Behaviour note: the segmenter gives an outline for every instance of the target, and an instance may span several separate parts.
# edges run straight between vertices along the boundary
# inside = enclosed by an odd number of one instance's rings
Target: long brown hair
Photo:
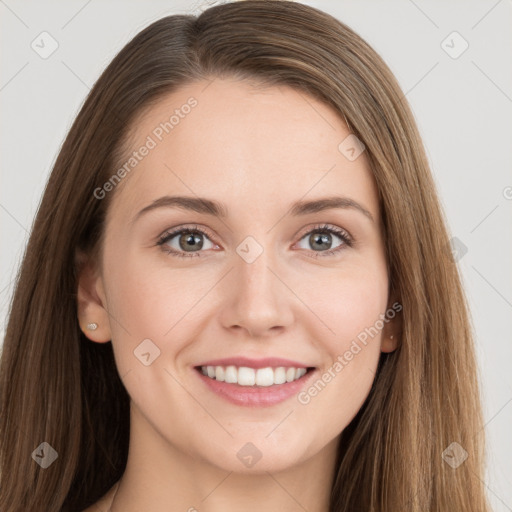
[[[92,192],[106,182],[116,170],[136,117],[164,96],[188,83],[202,79],[229,76],[269,85],[287,85],[325,102],[338,112],[365,147],[378,188],[392,292],[403,306],[403,329],[397,351],[382,355],[372,390],[361,410],[342,434],[330,504],[331,512],[489,511],[483,487],[483,429],[470,318],[458,271],[449,248],[449,237],[425,153],[410,107],[391,71],[375,51],[349,27],[318,9],[282,0],[251,0],[214,6],[198,16],[175,15],[162,18],[141,31],[117,55],[94,85],[62,146],[40,203],[16,282],[7,325],[0,368],[0,511],[80,511],[98,500],[121,477],[126,466],[129,435],[129,397],[118,374],[110,344],[89,343],[77,321],[77,248],[94,258],[101,248],[105,217],[113,193],[99,201]],[[456,470],[443,460],[442,452],[454,441],[469,454]],[[44,470],[31,455],[45,441],[59,454],[57,460]]]

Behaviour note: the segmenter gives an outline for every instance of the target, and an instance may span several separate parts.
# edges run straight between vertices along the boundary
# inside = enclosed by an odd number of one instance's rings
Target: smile
[[[201,370],[204,375],[212,379],[222,382],[237,384],[241,386],[256,386],[265,387],[282,384],[297,380],[307,373],[307,368],[281,367],[268,367],[256,369],[248,367],[238,367],[231,365],[226,367],[222,366],[201,366]]]
[[[202,382],[206,393],[211,393],[232,404],[239,406],[254,407],[271,406],[285,401],[298,394],[318,372],[318,368],[310,367],[266,367],[257,369],[248,367],[202,365],[194,368],[194,372]]]

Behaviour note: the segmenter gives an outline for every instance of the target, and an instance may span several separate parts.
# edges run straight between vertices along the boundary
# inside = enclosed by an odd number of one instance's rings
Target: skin
[[[118,185],[108,213],[102,261],[96,266],[88,263],[79,277],[78,314],[83,330],[92,342],[113,344],[118,371],[131,398],[131,435],[127,468],[118,486],[86,511],[170,511],[296,511],[299,505],[310,511],[327,512],[339,435],[360,409],[371,388],[380,353],[395,350],[399,326],[395,316],[306,406],[293,397],[270,407],[249,408],[231,404],[207,389],[192,367],[205,360],[240,355],[256,358],[275,356],[301,361],[319,369],[318,379],[364,330],[374,324],[394,302],[388,295],[388,279],[376,185],[364,151],[354,162],[347,159],[337,147],[350,133],[342,119],[330,107],[289,87],[262,88],[246,82],[217,78],[211,82],[194,82],[171,94],[147,111],[135,124],[133,151],[140,147],[155,128],[193,95],[199,103]],[[230,215],[225,219],[164,206],[149,212],[131,226],[130,221],[145,205],[166,194],[207,197],[224,203]],[[204,244],[199,257],[173,257],[155,243],[167,229],[195,223],[213,236],[198,235]],[[293,201],[317,199],[334,195],[348,196],[365,207],[373,216],[375,223],[355,209],[331,209],[295,218],[287,213]],[[317,223],[345,229],[357,242],[332,255],[323,257],[321,252],[344,243],[336,234],[319,250],[309,236]],[[146,367],[134,355],[135,348],[147,337],[159,348],[161,355]],[[264,248],[261,256],[248,264],[235,250],[250,235]],[[261,459],[252,467],[243,466],[236,453],[250,440],[261,453]],[[166,244],[180,252],[179,234]],[[90,321],[100,325],[94,332],[85,328]]]

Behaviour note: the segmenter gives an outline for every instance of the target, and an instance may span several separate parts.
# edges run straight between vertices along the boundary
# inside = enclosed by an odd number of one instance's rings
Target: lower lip
[[[309,369],[305,375],[294,381],[281,384],[263,387],[255,387],[241,386],[237,384],[218,381],[203,375],[201,369],[193,368],[199,377],[208,387],[212,391],[233,404],[252,407],[269,406],[280,403],[299,393],[304,386],[316,372],[316,369]]]

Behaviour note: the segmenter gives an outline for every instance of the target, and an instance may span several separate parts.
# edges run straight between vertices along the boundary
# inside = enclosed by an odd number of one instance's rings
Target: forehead
[[[323,103],[304,93],[286,86],[261,87],[240,81],[216,78],[212,81],[193,82],[162,98],[135,121],[123,165],[131,158],[134,165],[125,165],[129,171],[116,191],[116,209],[127,215],[161,196],[182,194],[215,198],[228,205],[228,214],[233,215],[250,207],[252,212],[275,214],[290,202],[338,193],[356,198],[378,219],[378,203],[376,186],[364,150],[356,160],[347,158],[346,145],[350,132],[339,114]]]

